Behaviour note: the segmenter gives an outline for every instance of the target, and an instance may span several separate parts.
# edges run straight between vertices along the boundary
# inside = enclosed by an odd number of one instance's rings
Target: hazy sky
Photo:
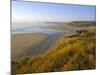
[[[95,6],[91,6],[79,5],[73,5],[63,4],[59,4],[43,3],[29,2],[13,1],[12,2],[12,22],[15,23],[21,23],[19,22],[24,23],[29,23],[37,21],[50,21],[57,22],[61,22],[65,21],[65,22],[69,21],[84,20],[90,20],[88,21],[92,20],[95,20],[95,12],[96,14],[95,10]]]

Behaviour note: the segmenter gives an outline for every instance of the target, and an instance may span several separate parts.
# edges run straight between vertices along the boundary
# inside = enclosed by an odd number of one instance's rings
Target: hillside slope
[[[18,74],[29,73],[46,72],[63,71],[77,70],[94,69],[96,68],[96,53],[95,55],[96,49],[95,50],[96,44],[95,40],[96,40],[95,34],[96,36],[95,31],[96,31],[95,28],[91,29],[90,29],[86,32],[76,33],[78,34],[67,36],[66,32],[62,39],[62,42],[59,43],[56,48],[55,48],[49,52],[46,53],[41,55],[31,57],[27,57],[20,59],[22,60],[16,61],[12,61],[12,74]]]

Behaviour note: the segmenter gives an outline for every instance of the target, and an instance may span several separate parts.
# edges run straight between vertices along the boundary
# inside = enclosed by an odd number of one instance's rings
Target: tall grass
[[[12,61],[12,73],[13,75],[16,74],[25,73],[29,73],[46,72],[63,71],[77,70],[94,69],[96,68],[96,57],[95,55],[96,51],[95,47],[96,45],[95,41],[96,39],[95,34],[96,36],[95,31],[95,29],[90,29],[92,30],[88,30],[88,32],[83,32],[80,34],[76,34],[76,36],[71,37],[66,35],[66,33],[63,39],[61,40],[64,42],[59,43],[59,44],[54,50],[50,50],[50,52],[46,53],[45,54],[36,56],[30,57],[21,58],[20,60],[16,61]]]

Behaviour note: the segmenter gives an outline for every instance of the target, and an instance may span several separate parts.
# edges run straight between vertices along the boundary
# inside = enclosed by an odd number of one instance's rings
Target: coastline
[[[35,34],[34,32],[34,34],[30,33],[26,33],[28,34],[20,34],[12,35],[12,39],[11,40],[12,44],[11,51],[12,57],[10,58],[15,59],[18,57],[19,57],[20,53],[22,53],[27,49],[31,47],[32,47],[36,46],[39,42],[46,38],[48,36],[46,34],[38,33]]]

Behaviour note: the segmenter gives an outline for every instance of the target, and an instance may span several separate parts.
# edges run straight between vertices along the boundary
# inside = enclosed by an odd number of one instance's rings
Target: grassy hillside
[[[75,30],[76,28],[80,28],[81,26],[82,29],[88,27],[95,27],[96,25],[96,21],[74,21],[70,22],[64,22],[64,23],[53,26],[48,27],[51,29],[66,30],[67,28],[67,30],[70,29]]]
[[[84,27],[95,26],[96,24],[96,22],[94,21],[73,21],[68,23],[69,26],[80,27]]]
[[[49,52],[41,55],[31,57],[27,57],[27,56],[17,61],[13,61],[10,63],[12,63],[11,67],[12,69],[12,73],[13,75],[16,74],[23,73],[21,74],[26,73],[33,73],[42,72],[46,72],[63,71],[78,70],[91,69],[95,69],[96,67],[96,57],[95,53],[96,51],[95,46],[96,48],[96,41],[95,43],[96,37],[95,38],[96,33],[95,35],[96,31],[95,28],[91,29],[90,29],[86,32],[77,33],[79,32],[76,33],[78,34],[67,36],[67,34],[65,33],[62,39],[62,42],[58,43],[57,47],[56,47]]]

